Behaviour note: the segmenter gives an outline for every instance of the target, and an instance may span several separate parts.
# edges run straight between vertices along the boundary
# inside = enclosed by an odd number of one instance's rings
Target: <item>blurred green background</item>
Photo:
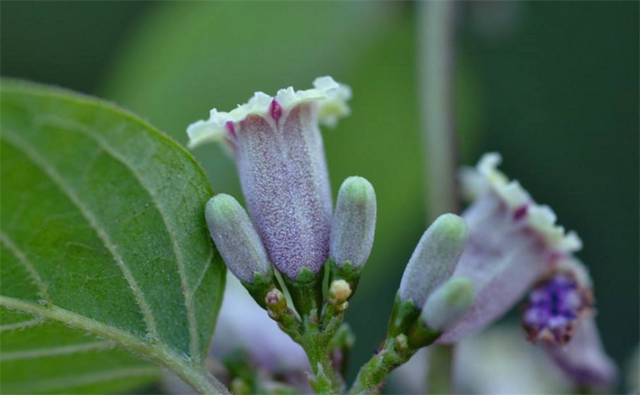
[[[308,88],[315,77],[327,74],[353,87],[352,116],[324,134],[334,194],[345,176],[364,175],[374,184],[378,195],[379,217],[376,244],[348,317],[358,337],[351,373],[371,354],[385,332],[388,313],[405,264],[426,225],[417,84],[415,3],[405,2],[21,2],[1,2],[1,75],[49,83],[110,99],[138,113],[182,143],[186,141],[185,128],[190,122],[207,117],[211,106],[225,111],[246,100],[256,89],[271,93],[282,87]],[[473,165],[484,151],[502,152],[505,172],[522,183],[538,201],[549,205],[558,213],[559,223],[578,232],[586,245],[579,255],[589,267],[596,284],[598,320],[607,350],[622,365],[631,354],[639,339],[639,107],[638,2],[459,2],[457,15],[456,114],[463,163]],[[194,152],[209,175],[216,191],[241,196],[233,163],[217,146],[200,147]]]

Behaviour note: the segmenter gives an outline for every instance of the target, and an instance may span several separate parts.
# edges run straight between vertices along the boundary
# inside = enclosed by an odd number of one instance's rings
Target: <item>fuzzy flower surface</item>
[[[350,113],[346,102],[352,96],[349,88],[336,82],[330,77],[321,77],[314,80],[314,89],[297,91],[292,88],[282,89],[273,97],[258,91],[248,102],[229,112],[220,112],[215,109],[211,110],[210,118],[191,124],[187,130],[190,148],[211,141],[223,142],[234,155],[243,192],[252,221],[261,238],[270,260],[278,270],[294,280],[304,266],[316,274],[328,258],[329,252],[332,211],[331,193],[322,138],[319,125],[334,126],[339,119]]]
[[[556,215],[549,207],[537,204],[529,194],[517,181],[510,181],[497,167],[501,161],[499,154],[491,153],[483,156],[475,169],[467,169],[462,174],[462,190],[471,203],[462,216],[468,225],[469,233],[465,248],[453,276],[467,277],[473,282],[477,293],[473,306],[457,323],[449,328],[437,342],[442,343],[454,343],[470,333],[479,331],[503,315],[519,301],[534,284],[561,261],[568,258],[583,245],[575,232],[567,232],[560,226],[556,225]]]
[[[330,246],[330,256],[339,266],[347,262],[357,267],[362,267],[369,257],[373,244],[377,211],[375,190],[372,185],[365,179],[361,177],[349,177],[343,183],[339,191],[336,207],[332,222]]]
[[[410,259],[404,271],[399,289],[399,296],[402,301],[411,300],[416,308],[422,308],[429,297],[439,286],[449,279],[454,272],[463,252],[468,235],[468,229],[464,220],[460,217],[453,214],[443,214],[435,220],[423,234]]]

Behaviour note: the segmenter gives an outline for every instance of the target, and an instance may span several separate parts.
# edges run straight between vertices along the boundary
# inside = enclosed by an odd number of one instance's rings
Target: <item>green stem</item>
[[[314,325],[312,326],[307,326],[301,344],[307,355],[313,371],[314,377],[311,381],[312,388],[319,394],[337,394],[341,393],[342,387],[342,381],[337,374],[331,362],[330,357],[328,344],[329,342],[324,333],[319,332]]]
[[[395,339],[387,339],[382,349],[364,365],[362,367],[352,387],[349,392],[350,395],[378,394],[382,388],[384,382],[388,376],[394,369],[408,361],[413,354],[412,352],[407,353],[399,352],[396,347]]]
[[[452,381],[454,352],[454,346],[450,345],[439,345],[431,348],[431,353],[429,356],[429,369],[427,377],[427,394],[450,394]]]

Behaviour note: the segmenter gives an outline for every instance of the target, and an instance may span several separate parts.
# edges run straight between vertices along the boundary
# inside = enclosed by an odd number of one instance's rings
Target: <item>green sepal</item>
[[[398,294],[396,296],[389,322],[388,335],[389,338],[393,338],[408,331],[411,326],[418,320],[421,310],[416,308],[412,300],[402,301]]]
[[[279,288],[276,283],[274,274],[273,273],[273,269],[270,269],[266,275],[262,275],[256,272],[254,276],[252,283],[241,281],[242,284],[247,290],[253,298],[262,308],[266,309],[266,296],[268,292],[275,288]]]
[[[318,274],[312,272],[309,268],[303,267],[298,274],[297,279],[293,280],[283,275],[284,282],[288,290],[294,305],[300,317],[304,320],[308,318],[317,323],[318,317],[319,309],[323,301],[323,292],[322,287],[324,273],[322,268]]]
[[[424,322],[418,319],[412,324],[407,333],[408,340],[408,344],[410,348],[416,350],[430,345],[438,339],[442,333],[441,331],[437,331],[426,326]]]

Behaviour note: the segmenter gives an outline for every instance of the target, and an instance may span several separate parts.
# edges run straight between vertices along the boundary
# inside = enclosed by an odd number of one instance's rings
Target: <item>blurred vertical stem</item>
[[[428,222],[433,221],[438,215],[448,212],[459,212],[456,170],[458,157],[453,108],[455,55],[454,37],[455,31],[455,2],[451,0],[417,1],[419,72],[420,102],[422,110],[422,128],[423,132],[426,198]],[[427,394],[450,394],[452,376],[453,346],[433,346],[429,364]]]
[[[441,345],[437,346],[433,346],[429,356],[430,358],[429,369],[427,373],[427,394],[450,394],[452,385],[451,379],[453,371],[454,347],[453,345]]]
[[[422,126],[425,157],[425,180],[427,195],[427,212],[429,223],[440,214],[459,211],[456,183],[457,148],[453,109],[454,39],[454,21],[455,1],[450,0],[417,1],[418,28],[420,101],[422,112]]]

